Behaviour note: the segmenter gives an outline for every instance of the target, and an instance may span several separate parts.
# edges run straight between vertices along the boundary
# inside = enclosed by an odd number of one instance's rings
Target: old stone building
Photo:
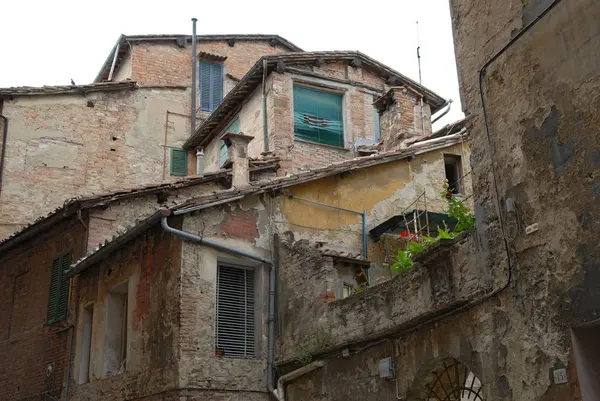
[[[171,183],[76,199],[0,244],[7,310],[6,345],[0,358],[2,366],[13,366],[1,378],[7,399],[25,399],[46,394],[84,400],[117,399],[208,399],[221,398],[268,399],[268,314],[269,267],[238,254],[185,241],[161,228],[161,211],[170,210],[169,224],[202,237],[205,242],[213,242],[274,261],[274,252],[281,252],[281,261],[289,258],[287,248],[299,242],[308,248],[302,256],[328,261],[329,267],[309,292],[302,295],[318,305],[325,305],[330,297],[345,298],[347,288],[359,289],[366,271],[374,286],[376,276],[390,279],[389,263],[384,265],[383,243],[372,240],[367,231],[388,218],[413,208],[413,200],[425,190],[431,198],[430,211],[442,211],[444,203],[435,198],[445,179],[444,155],[469,156],[468,146],[453,134],[414,143],[403,150],[350,160],[275,179],[272,167],[250,164],[250,169],[235,169],[242,163],[234,157],[233,168]],[[55,306],[47,301],[53,262],[69,254],[66,264],[72,266],[60,281],[68,283],[71,275],[69,306]],[[306,273],[302,259],[295,264],[282,263],[277,285],[281,306],[293,301],[292,283]],[[228,309],[228,291],[239,291],[239,273],[244,272],[251,310]],[[284,339],[298,334],[284,335],[291,315],[283,308],[278,319],[280,342],[276,354],[283,359]],[[246,318],[243,350],[238,346],[239,332],[229,325],[228,315],[236,325]],[[14,306],[36,326],[23,331],[15,314]],[[30,381],[24,377],[41,377],[51,369],[52,385],[44,380]],[[44,324],[51,306],[60,313],[51,324]],[[19,295],[35,290],[37,297],[24,299]],[[310,202],[356,211],[348,213]],[[72,232],[77,243],[61,240]],[[233,139],[232,146],[249,146]],[[234,174],[245,174],[245,181],[235,178]],[[111,236],[98,247],[95,241]],[[228,189],[232,182],[245,183]],[[249,154],[232,149],[232,154]]]
[[[173,164],[171,158],[190,135],[191,69],[190,35],[158,35],[124,36],[119,38],[93,84],[37,88],[25,87],[0,89],[0,112],[5,146],[0,158],[0,238],[9,235],[39,216],[47,213],[63,203],[66,198],[174,180],[181,175],[176,160]],[[201,120],[217,107],[220,101],[262,56],[302,50],[277,35],[199,35],[198,40],[199,78],[205,78],[198,96],[198,116]]]

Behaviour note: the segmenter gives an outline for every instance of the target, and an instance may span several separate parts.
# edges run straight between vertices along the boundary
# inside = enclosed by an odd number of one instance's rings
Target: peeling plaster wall
[[[241,392],[246,397],[259,397],[261,392],[265,393],[263,397],[267,398],[266,390],[267,316],[268,288],[268,267],[259,263],[220,252],[208,247],[185,241],[183,248],[181,303],[181,333],[179,346],[180,354],[179,374],[182,387],[192,387],[215,391],[225,389]],[[256,357],[249,359],[219,357],[215,356],[215,321],[217,265],[219,261],[234,262],[254,269],[255,279],[255,300],[257,321],[255,343]],[[219,242],[228,246],[257,254],[270,259],[271,257],[266,208],[257,196],[221,207],[211,208],[194,215],[186,215],[183,226],[184,230]]]
[[[444,154],[462,155],[463,169],[468,171],[470,151],[468,145],[457,144],[445,148],[418,155],[413,161],[402,160],[352,172],[343,177],[330,177],[292,187],[285,190],[296,196],[338,207],[360,212],[367,210],[367,231],[393,216],[401,213],[425,191],[428,211],[444,212],[445,203],[440,196],[445,178],[444,161]],[[352,214],[306,203],[300,200],[281,197],[274,219],[280,232],[293,231],[296,239],[304,239],[324,241],[334,245],[351,249],[356,253],[362,253],[362,217]],[[470,175],[465,178],[466,198],[470,196]],[[424,209],[424,203],[420,201],[417,206]],[[369,248],[375,247],[369,239]]]
[[[160,226],[156,226],[128,244],[104,261],[81,274],[75,281],[79,289],[78,315],[82,317],[85,306],[93,305],[92,337],[90,375],[89,383],[81,384],[71,383],[70,400],[122,400],[147,396],[177,388],[178,384],[177,367],[179,329],[179,297],[181,253],[181,241],[176,237],[164,232]],[[105,350],[106,310],[108,293],[126,282],[128,289],[127,312],[127,354],[126,371],[120,374],[106,375],[104,369],[106,355]],[[76,327],[76,340],[73,359],[72,380],[79,377],[82,343],[83,319],[78,319]],[[173,226],[181,225],[176,221],[172,221]]]
[[[528,32],[487,68],[483,81],[489,128],[489,139],[485,129],[479,86],[479,72],[486,61],[549,5],[551,1],[515,0],[505,3],[491,1],[451,0],[451,7],[462,102],[466,115],[471,117],[472,155],[477,233],[484,248],[489,250],[490,268],[502,275],[507,266],[505,245],[498,217],[498,207],[503,208],[507,197],[515,200],[522,227],[515,231],[516,215],[505,215],[513,269],[513,281],[509,288],[485,306],[492,315],[501,315],[507,329],[494,333],[492,327],[481,333],[481,337],[492,336],[496,349],[505,349],[503,361],[492,361],[487,382],[493,394],[501,389],[498,379],[506,383],[511,393],[508,399],[525,400],[581,399],[569,328],[600,317],[599,272],[600,263],[598,189],[599,166],[597,152],[599,136],[600,77],[598,73],[600,38],[600,3],[592,0],[561,1]],[[568,384],[554,384],[550,374],[555,366],[567,366]],[[537,222],[541,230],[531,235],[524,235],[524,227]],[[492,166],[496,169],[494,183]]]

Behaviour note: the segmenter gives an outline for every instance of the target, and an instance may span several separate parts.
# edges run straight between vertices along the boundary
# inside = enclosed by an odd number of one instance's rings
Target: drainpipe
[[[116,46],[114,55],[113,60],[111,66],[111,68],[109,72],[108,81],[112,81],[113,77],[114,70],[116,65],[117,57],[118,59],[118,54],[120,50],[120,41],[119,41]]]
[[[265,57],[263,60],[263,67],[262,90],[262,104],[263,114],[262,112],[263,120],[262,118],[263,124],[263,131],[264,149],[264,153],[269,152],[268,133],[267,120],[267,105],[266,90],[267,68],[267,61]]]
[[[161,226],[167,232],[175,235],[185,240],[205,245],[218,250],[231,254],[257,261],[263,264],[270,266],[269,277],[268,323],[268,344],[267,375],[268,391],[274,393],[274,370],[275,322],[275,300],[276,278],[276,269],[279,262],[279,256],[278,237],[276,233],[275,238],[275,253],[273,262],[263,257],[253,253],[233,248],[223,244],[168,226],[167,217],[172,214],[170,210],[162,210]]]
[[[436,122],[446,115],[450,111],[451,107],[451,104],[454,102],[452,101],[454,100],[450,99],[441,107],[446,107],[447,105],[447,108],[443,113],[438,116],[433,120],[432,119],[432,124]]]
[[[304,375],[312,371],[324,366],[324,361],[315,361],[285,375],[280,377],[277,382],[277,389],[273,389],[273,393],[278,401],[285,401],[285,392],[284,385],[285,383]]]
[[[191,136],[195,135],[196,123],[196,109],[197,87],[197,81],[196,83],[197,75],[197,42],[196,27],[197,19],[192,17],[193,30],[192,35],[192,78],[191,101]]]
[[[0,119],[4,120],[3,126],[2,145],[0,157],[0,195],[2,190],[2,182],[4,170],[5,157],[6,151],[7,142],[8,128],[8,118],[0,114]],[[0,112],[1,110],[1,104],[0,102]]]
[[[204,171],[204,152],[202,148],[196,148],[196,175],[203,175]]]
[[[421,145],[423,145],[435,143],[453,139],[459,139],[467,131],[465,127],[457,133],[437,138],[416,142],[415,145],[423,146]],[[410,147],[406,148],[410,150]]]

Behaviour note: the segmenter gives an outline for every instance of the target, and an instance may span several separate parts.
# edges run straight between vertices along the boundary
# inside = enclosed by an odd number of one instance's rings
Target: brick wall
[[[190,93],[190,47],[179,48],[174,43],[133,43],[131,52],[116,77],[137,79],[142,88],[132,91],[75,95],[22,97],[4,101],[4,113],[10,120],[7,155],[0,199],[0,239],[10,234],[40,215],[48,213],[69,198],[83,194],[100,193],[122,188],[173,180],[169,173],[170,153],[164,146],[180,147],[190,134],[189,118],[166,111],[189,115]],[[237,41],[234,46],[229,46],[226,41],[202,41],[197,50],[228,57],[225,61],[225,72],[240,78],[262,55],[287,51],[284,47],[260,41]],[[181,88],[143,88],[144,85],[181,85]],[[195,173],[195,157],[191,156],[189,173]],[[131,75],[126,73],[131,66]]]
[[[81,257],[85,250],[85,231],[80,222],[73,218],[61,223],[48,232],[5,253],[0,259],[0,385],[2,392],[0,399],[7,400],[38,399],[37,394],[48,391],[50,395],[58,397],[63,386],[66,369],[68,348],[72,330],[67,329],[71,319],[58,322],[50,326],[45,325],[53,259],[72,249],[74,259]],[[52,370],[47,377],[47,366],[52,366]],[[69,311],[72,318],[73,306]]]
[[[93,305],[93,313],[90,382],[79,385],[74,379],[70,400],[96,400],[153,399],[149,395],[177,387],[177,344],[179,325],[179,268],[181,261],[181,242],[179,238],[165,232],[158,224],[103,261],[79,275],[80,290],[78,310],[81,317],[84,306]],[[127,369],[123,374],[105,375],[103,370],[105,342],[105,319],[108,292],[124,283],[128,283]],[[78,319],[76,326],[77,331],[73,364],[73,378],[78,378],[81,367],[80,352],[82,345],[82,319]],[[177,218],[170,223],[176,228],[179,224]]]

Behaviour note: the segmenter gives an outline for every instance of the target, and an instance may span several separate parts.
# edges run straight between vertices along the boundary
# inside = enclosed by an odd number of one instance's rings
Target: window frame
[[[347,149],[346,140],[346,103],[347,97],[345,88],[328,86],[315,83],[312,83],[299,80],[293,80],[292,91],[291,119],[292,121],[292,133],[294,141],[304,142],[339,149]],[[295,112],[296,108],[295,99],[295,91],[297,87],[300,87],[312,90],[338,95],[340,96],[341,116],[341,145],[334,145],[316,140],[301,138],[297,137],[296,133]]]
[[[463,177],[462,170],[462,156],[454,154],[445,153],[443,154],[444,166],[445,180],[448,180],[449,190],[455,195],[460,195],[464,194],[464,190],[462,182]],[[457,180],[453,183],[449,182],[447,166],[452,165],[456,175],[457,175]],[[454,187],[450,186],[454,183]]]
[[[181,177],[186,177],[188,174],[188,150],[182,148],[170,147],[170,176]],[[173,162],[174,158],[174,152],[182,152],[184,155],[184,171],[181,173],[175,170]]]
[[[199,59],[198,62],[198,80],[199,102],[199,108],[201,112],[212,113],[222,102],[225,96],[225,88],[224,84],[225,70],[225,66],[223,62],[218,62],[213,60]],[[203,97],[204,92],[202,87],[203,71],[202,67],[203,63],[208,65],[209,81],[208,108],[204,108]],[[213,77],[213,65],[220,65],[220,82],[221,98],[215,102],[214,94],[215,88],[215,81]]]
[[[46,324],[51,325],[68,318],[70,287],[70,278],[65,276],[64,270],[69,267],[72,262],[72,250],[62,253],[53,259],[51,273],[47,308],[46,313]],[[54,288],[53,283],[53,278],[55,274],[58,274],[58,288]],[[66,294],[66,298],[61,311],[61,299],[63,294],[63,290]],[[54,311],[50,310],[54,303]],[[55,267],[59,271],[55,272]],[[66,285],[66,289],[62,287]]]
[[[241,270],[241,271],[250,272],[252,285],[252,300],[253,304],[250,309],[247,307],[245,312],[246,328],[251,327],[253,333],[247,333],[245,339],[247,344],[250,340],[252,344],[252,349],[243,355],[233,354],[228,355],[224,353],[223,357],[235,359],[256,359],[259,351],[259,343],[258,338],[260,329],[256,319],[260,317],[260,310],[257,309],[260,302],[257,297],[259,293],[258,285],[258,276],[257,269],[251,265],[246,265],[219,259],[217,263],[215,301],[215,310],[214,341],[215,351],[220,350],[219,335],[219,312],[220,308],[219,295],[220,284],[219,281],[221,268]],[[252,312],[251,320],[248,322],[248,313]],[[247,289],[245,290],[245,297],[248,298]]]

